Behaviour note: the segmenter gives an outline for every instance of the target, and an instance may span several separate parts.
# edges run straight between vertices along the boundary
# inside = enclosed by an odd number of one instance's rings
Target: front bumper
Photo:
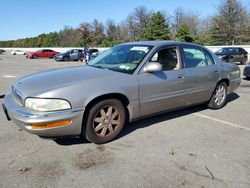
[[[63,57],[58,57],[54,56],[54,60],[59,61],[63,61]]]
[[[15,102],[11,93],[9,93],[5,95],[3,107],[5,112],[6,116],[10,119],[22,129],[33,134],[35,134],[42,137],[51,137],[72,136],[76,136],[81,134],[82,126],[82,119],[84,111],[84,108],[73,109],[53,112],[40,113],[36,113],[27,111],[24,107],[17,104]],[[33,124],[48,123],[54,122],[62,120],[66,120],[64,119],[70,119],[72,122],[68,125],[61,126],[50,128],[45,128],[33,129],[31,125]]]

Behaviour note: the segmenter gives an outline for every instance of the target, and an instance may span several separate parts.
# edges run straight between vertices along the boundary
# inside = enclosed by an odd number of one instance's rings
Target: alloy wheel
[[[216,89],[215,93],[214,100],[216,104],[216,105],[220,106],[225,100],[226,96],[226,90],[224,86],[222,85],[218,85],[220,86]]]
[[[99,109],[95,115],[93,119],[93,126],[95,134],[100,137],[108,137],[114,134],[116,134],[116,130],[121,126],[121,117],[119,112],[117,108],[111,105],[107,105]]]

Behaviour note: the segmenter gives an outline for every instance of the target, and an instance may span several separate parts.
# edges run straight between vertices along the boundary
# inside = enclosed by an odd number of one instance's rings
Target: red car
[[[53,58],[54,56],[55,55],[60,53],[49,49],[42,49],[44,50],[40,50],[33,52],[27,52],[27,53],[26,57],[31,59],[42,58]]]

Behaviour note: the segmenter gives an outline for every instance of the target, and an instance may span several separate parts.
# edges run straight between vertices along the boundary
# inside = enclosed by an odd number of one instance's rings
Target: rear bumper
[[[42,113],[34,113],[27,111],[24,107],[17,105],[13,99],[11,94],[10,93],[5,96],[4,101],[3,108],[7,117],[7,119],[9,118],[10,119],[17,125],[22,129],[33,134],[35,134],[42,137],[51,137],[72,136],[76,136],[81,134],[82,126],[82,120],[84,109],[81,108],[77,109],[73,109],[61,111]],[[62,120],[66,120],[64,119],[70,119],[71,123],[68,125],[50,128],[39,128],[33,129],[31,125],[34,124],[38,124],[49,123],[58,121]]]
[[[234,92],[238,87],[239,89],[239,87],[241,83],[241,78],[240,77],[236,79],[230,81],[229,92],[230,93]]]

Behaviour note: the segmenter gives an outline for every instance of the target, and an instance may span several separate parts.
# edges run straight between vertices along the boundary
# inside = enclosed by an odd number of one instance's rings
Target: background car
[[[83,61],[84,61],[84,58],[86,58],[87,62],[93,59],[98,56],[99,52],[99,50],[94,48],[84,48],[84,51],[83,49],[85,56],[85,57],[80,60]]]
[[[12,50],[10,53],[13,55],[26,55],[26,51],[20,50]]]
[[[54,58],[57,61],[68,61],[72,60],[77,61],[83,59],[85,56],[83,50],[79,49],[73,49],[71,50],[70,50],[66,52],[55,55]]]
[[[240,62],[240,64],[246,64],[248,57],[248,53],[245,49],[238,47],[224,47],[226,48],[222,48],[215,52],[216,55],[224,62],[230,62],[228,63],[235,62]]]
[[[6,50],[0,49],[0,54],[3,54],[5,51]]]
[[[203,103],[212,109],[219,109],[225,106],[227,102],[227,96],[238,88],[241,82],[239,67],[235,64],[223,63],[218,59],[216,55],[200,45],[170,41],[144,41],[127,43],[118,45],[100,54],[86,65],[40,72],[23,77],[13,84],[10,92],[5,95],[3,108],[7,118],[12,120],[23,130],[43,137],[84,136],[90,141],[99,144],[113,140],[120,132],[126,123],[147,116],[189,106]]]
[[[250,62],[248,62],[244,69],[243,73],[244,77],[245,75],[247,79],[250,79]]]
[[[52,58],[57,54],[59,54],[59,52],[49,49],[42,49],[44,50],[40,50],[33,52],[27,52],[27,53],[26,57],[31,59],[42,58]]]

